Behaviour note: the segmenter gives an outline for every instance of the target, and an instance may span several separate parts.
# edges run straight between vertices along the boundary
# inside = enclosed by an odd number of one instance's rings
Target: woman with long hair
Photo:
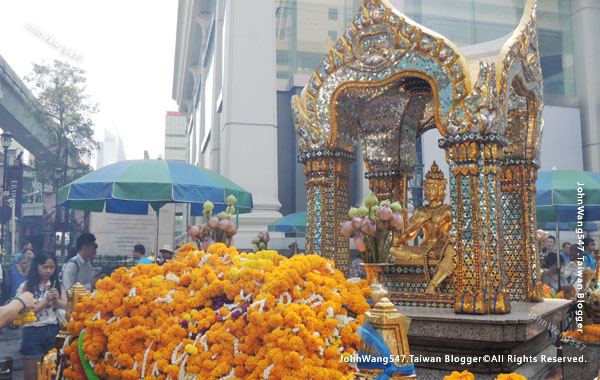
[[[66,292],[58,278],[57,264],[56,257],[50,254],[43,252],[36,255],[32,263],[26,280],[22,283],[17,292],[17,295],[27,291],[33,293],[36,300],[36,306],[31,310],[35,313],[36,321],[24,326],[20,351],[24,360],[24,379],[37,379],[37,367],[41,360],[55,345],[55,339],[60,329],[58,309],[66,310],[67,301]]]

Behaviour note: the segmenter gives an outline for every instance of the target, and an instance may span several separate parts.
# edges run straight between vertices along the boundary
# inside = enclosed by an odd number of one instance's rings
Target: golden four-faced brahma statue
[[[404,233],[395,238],[390,252],[397,264],[412,264],[419,263],[427,266],[431,259],[439,262],[433,279],[428,279],[427,293],[434,293],[439,284],[452,273],[452,263],[454,251],[452,238],[449,233],[452,223],[451,205],[443,203],[446,195],[446,187],[447,181],[436,163],[434,162],[423,183],[425,195],[428,204],[418,208],[410,219]],[[420,245],[413,246],[408,245],[419,233],[422,228],[425,237]]]

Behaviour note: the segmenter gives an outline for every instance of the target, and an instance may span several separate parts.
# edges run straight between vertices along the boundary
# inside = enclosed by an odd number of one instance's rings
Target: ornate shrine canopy
[[[503,153],[515,158],[538,159],[539,152],[542,100],[542,87],[536,29],[536,1],[529,0],[519,24],[502,48],[494,55],[468,60],[450,40],[418,24],[394,9],[389,0],[366,0],[345,32],[326,55],[310,78],[300,97],[293,97],[292,104],[296,130],[300,138],[300,150],[306,152],[328,149],[355,152],[359,137],[365,142],[363,153],[369,170],[392,166],[402,171],[412,169],[415,161],[414,138],[430,128],[437,128],[443,136],[473,131],[505,135],[510,143]]]
[[[449,178],[453,220],[452,231],[455,246],[454,267],[455,311],[472,313],[501,313],[510,311],[509,300],[530,301],[539,300],[541,291],[536,264],[534,197],[542,129],[542,79],[537,37],[536,0],[528,0],[519,24],[498,50],[468,58],[448,39],[418,24],[394,9],[389,0],[364,0],[351,24],[324,57],[300,95],[292,98],[293,118],[299,139],[300,157],[307,180],[307,250],[335,261],[339,269],[346,270],[348,258],[348,240],[339,233],[338,224],[346,220],[349,203],[349,163],[353,159],[360,138],[370,187],[380,200],[387,198],[407,204],[407,182],[417,164],[416,139],[427,130],[437,128],[444,138],[438,144],[445,150],[450,169]]]

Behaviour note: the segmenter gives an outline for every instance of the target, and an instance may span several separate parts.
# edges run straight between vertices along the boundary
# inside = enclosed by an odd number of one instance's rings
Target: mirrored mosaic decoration
[[[339,233],[338,224],[348,219],[349,197],[349,165],[354,159],[360,138],[371,190],[381,199],[397,200],[407,206],[407,182],[417,163],[416,139],[427,130],[437,128],[443,136],[438,146],[445,150],[450,169],[448,174],[453,223],[451,231],[454,241],[454,274],[450,283],[444,284],[445,293],[437,296],[429,294],[426,298],[440,305],[452,303],[456,312],[481,314],[510,312],[510,301],[540,301],[541,287],[535,241],[535,206],[534,197],[542,129],[542,80],[537,41],[536,0],[528,0],[520,23],[497,55],[468,61],[453,43],[444,37],[426,29],[395,10],[387,0],[365,0],[352,22],[319,64],[300,96],[292,97],[292,110],[301,153],[299,159],[307,179],[307,250],[334,260],[339,269],[347,271],[349,248],[348,239]],[[396,274],[388,279],[387,286],[406,293],[404,298],[418,303],[423,281],[412,283],[401,275],[403,268],[395,268]]]

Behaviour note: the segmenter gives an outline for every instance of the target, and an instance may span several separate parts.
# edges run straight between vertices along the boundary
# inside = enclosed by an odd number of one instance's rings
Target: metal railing
[[[99,255],[94,258],[92,265],[95,267],[101,267],[103,273],[111,272],[120,267],[130,267],[134,265],[134,260],[132,256],[118,255]],[[4,268],[12,270],[14,261],[14,256],[8,255],[2,255],[0,258],[0,262]],[[59,271],[61,270],[63,265],[66,260],[66,256],[58,256],[57,258]]]

